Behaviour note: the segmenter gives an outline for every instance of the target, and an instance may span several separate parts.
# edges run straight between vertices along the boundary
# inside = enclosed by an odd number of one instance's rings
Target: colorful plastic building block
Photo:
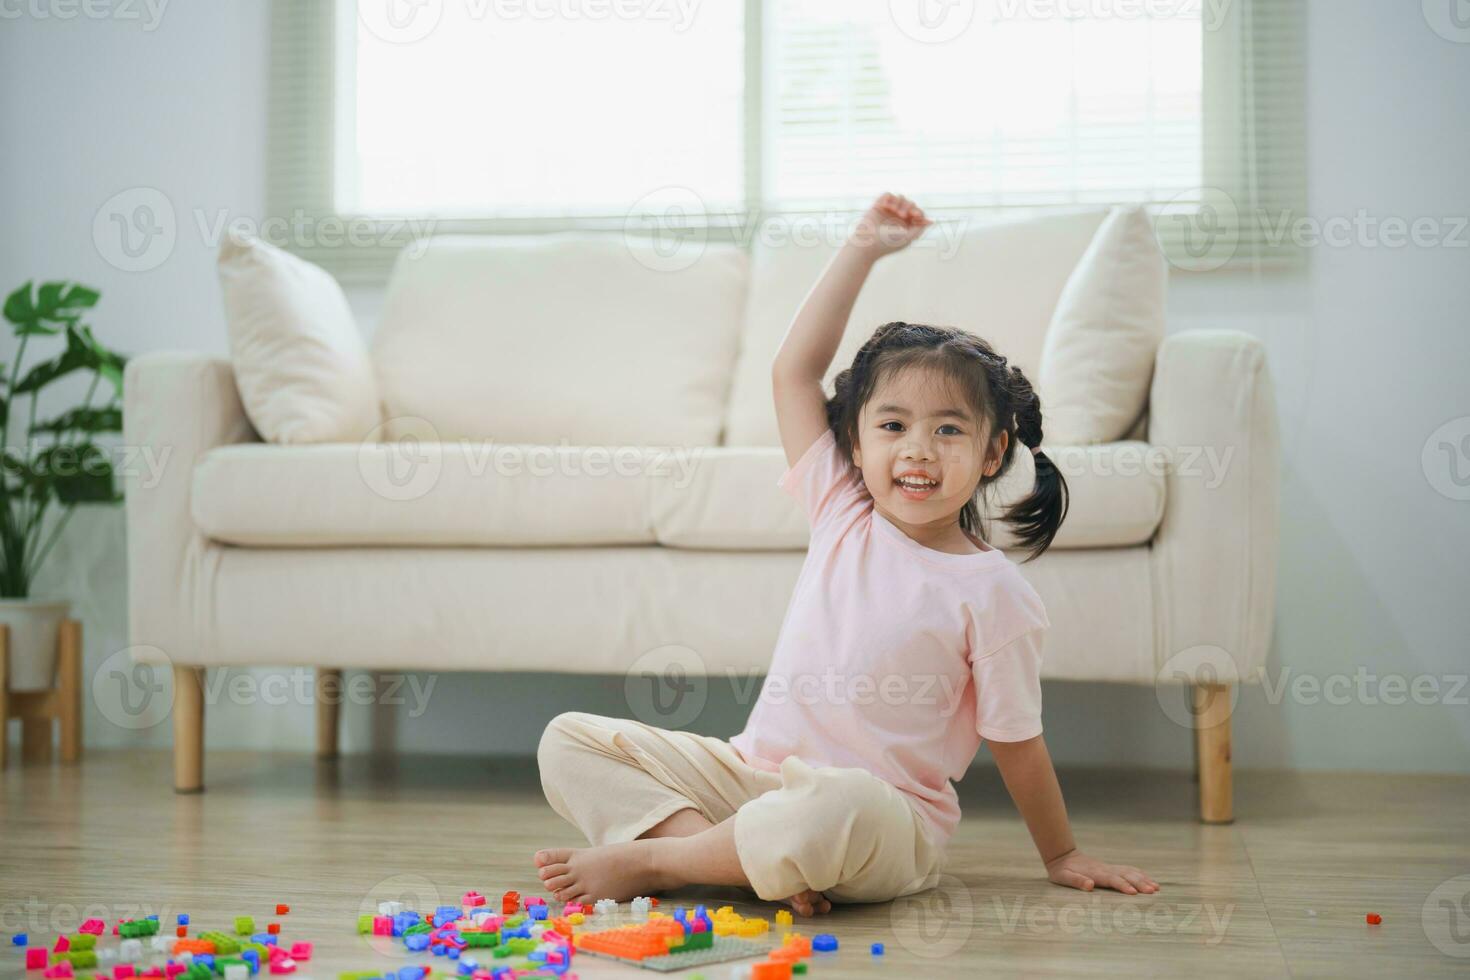
[[[882,956],[885,952],[885,945],[881,942],[875,942],[871,944],[870,951],[872,956]]]
[[[275,908],[275,914],[282,916],[288,914],[290,910],[289,904],[280,904],[278,903]]]
[[[24,947],[28,944],[28,933],[17,933],[11,938],[12,945]]]
[[[93,918],[85,921],[78,927],[78,932],[96,935],[101,935],[105,930],[105,922],[100,919]]]
[[[254,932],[253,917],[241,916],[234,919],[235,934],[243,936],[247,936]]]
[[[814,951],[825,952],[835,951],[838,947],[838,940],[833,934],[818,934],[812,938],[812,948]]]
[[[26,953],[25,962],[27,970],[45,969],[47,962],[47,950],[43,947],[31,947],[26,949]]]
[[[1376,925],[1381,924],[1382,920],[1381,915],[1374,913],[1368,913],[1365,917],[1367,924]]]

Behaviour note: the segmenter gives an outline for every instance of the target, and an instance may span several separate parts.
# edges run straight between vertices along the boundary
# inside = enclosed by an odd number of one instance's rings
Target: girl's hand
[[[870,250],[878,257],[899,251],[921,236],[932,223],[918,206],[903,196],[884,193],[859,220],[849,239],[854,244]]]
[[[1109,864],[1090,857],[1075,849],[1059,856],[1046,864],[1049,880],[1056,884],[1088,891],[1097,886],[1114,889],[1126,894],[1153,893],[1160,887],[1139,869],[1133,866]]]

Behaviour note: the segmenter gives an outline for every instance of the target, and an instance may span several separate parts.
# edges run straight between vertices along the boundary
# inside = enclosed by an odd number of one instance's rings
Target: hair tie
[[[1041,452],[1041,448],[1038,444],[1038,446],[1029,447],[1031,453],[1035,456]]]

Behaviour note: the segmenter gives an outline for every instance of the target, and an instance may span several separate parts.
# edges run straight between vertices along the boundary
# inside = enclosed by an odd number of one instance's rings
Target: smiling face
[[[853,457],[878,511],[901,529],[937,529],[958,521],[960,511],[974,496],[982,478],[995,475],[1003,458],[1009,436],[1003,429],[993,441],[989,438],[989,426],[953,380],[923,366],[895,370],[880,380],[861,412]]]

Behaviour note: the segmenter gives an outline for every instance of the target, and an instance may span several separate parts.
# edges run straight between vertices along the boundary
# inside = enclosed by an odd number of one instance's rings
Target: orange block
[[[769,961],[754,964],[751,969],[751,980],[789,980],[792,976],[792,962],[785,960],[767,960]]]

